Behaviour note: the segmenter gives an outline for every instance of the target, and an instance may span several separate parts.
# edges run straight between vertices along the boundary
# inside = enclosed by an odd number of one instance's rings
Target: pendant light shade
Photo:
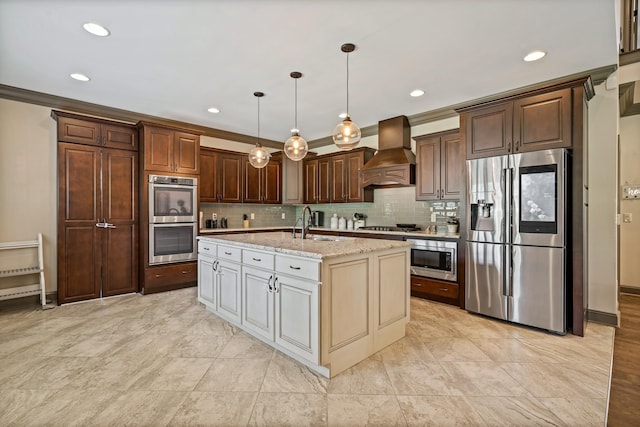
[[[306,140],[300,136],[297,124],[297,80],[303,75],[299,72],[293,72],[289,74],[295,80],[295,116],[294,129],[291,130],[292,134],[291,137],[286,140],[284,144],[284,151],[287,157],[294,161],[300,161],[305,157],[308,151],[308,145]]]
[[[256,146],[251,149],[249,153],[249,161],[251,165],[255,168],[263,168],[269,163],[270,155],[260,144],[260,98],[264,96],[264,93],[260,92],[254,92],[254,96],[258,98],[258,135],[257,139]]]
[[[349,54],[355,50],[355,44],[347,43],[341,46],[341,51],[347,54],[347,109],[346,116],[342,122],[337,125],[333,133],[332,137],[335,144],[340,150],[349,150],[357,146],[361,138],[361,131],[358,125],[351,120],[349,113]]]

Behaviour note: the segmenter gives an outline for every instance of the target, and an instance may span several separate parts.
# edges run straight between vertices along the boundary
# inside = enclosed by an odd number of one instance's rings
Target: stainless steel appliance
[[[197,198],[197,178],[167,176],[153,175],[149,175],[149,203],[150,223],[191,222],[195,222],[198,220],[196,212]]]
[[[354,230],[361,229],[359,228],[364,228],[366,225],[366,220],[367,216],[366,214],[358,213],[354,213],[353,219],[354,223]]]
[[[197,245],[196,241],[197,231],[197,223],[169,223],[149,224],[149,264],[153,265],[194,260],[197,260]]]
[[[406,241],[412,243],[411,252],[411,274],[413,275],[449,281],[457,281],[457,243],[450,241],[431,240],[421,239],[406,239]]]
[[[312,211],[311,214],[311,225],[315,227],[320,227],[324,226],[324,212],[322,211]]]
[[[566,252],[566,218],[568,153],[562,148],[467,161],[468,177],[468,202],[469,225],[466,231],[466,310],[559,333],[566,333],[566,287],[567,279]]]
[[[194,260],[197,260],[197,247],[196,240],[198,227],[197,208],[197,178],[154,175],[149,175],[149,264],[153,265]]]

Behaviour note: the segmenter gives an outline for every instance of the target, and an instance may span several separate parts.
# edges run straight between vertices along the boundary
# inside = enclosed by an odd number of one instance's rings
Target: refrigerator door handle
[[[502,278],[503,276],[502,284],[502,296],[509,296],[509,292],[511,279],[510,270],[510,264],[507,251],[508,251],[508,245],[502,245],[502,260],[503,258],[502,267]]]
[[[513,168],[507,168],[505,171],[505,228],[505,239],[506,243],[513,243],[513,220],[514,222],[513,213]]]

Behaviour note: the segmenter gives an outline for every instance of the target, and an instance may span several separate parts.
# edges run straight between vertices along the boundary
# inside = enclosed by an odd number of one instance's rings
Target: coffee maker
[[[311,225],[315,227],[322,227],[324,224],[324,212],[320,211],[312,211],[311,214]]]
[[[368,215],[359,213],[354,213],[353,219],[354,223],[354,230],[356,230],[360,228],[365,227],[366,224],[365,221]]]

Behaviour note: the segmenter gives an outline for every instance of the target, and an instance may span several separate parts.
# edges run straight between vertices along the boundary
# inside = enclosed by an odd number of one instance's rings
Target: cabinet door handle
[[[441,288],[438,290],[443,291],[445,292],[450,290],[447,288]]]
[[[519,151],[520,145],[519,140],[517,140],[515,146],[515,151]]]
[[[441,198],[444,198],[445,193],[443,188],[442,190],[441,188],[440,193]]]
[[[511,148],[512,144],[511,142],[512,141],[508,142],[507,147],[507,152],[511,153],[509,152],[511,152]]]
[[[419,283],[416,283],[412,284],[412,286],[420,287],[423,286]]]
[[[229,256],[233,254],[230,252],[226,252],[225,250],[224,254],[226,255],[230,255]]]
[[[269,279],[268,280],[268,288],[269,292],[273,292],[273,290],[272,283],[271,283],[273,279],[273,275],[270,275]]]
[[[261,262],[261,260],[262,259],[258,258],[253,257],[252,259],[257,262]]]
[[[208,251],[211,249],[207,247],[203,247],[203,250]]]
[[[159,278],[164,276],[165,275],[159,274],[155,274],[155,278]]]
[[[290,269],[296,270],[300,270],[302,268],[298,266],[294,266],[290,265]]]
[[[181,274],[187,274],[191,273],[191,270],[187,270],[185,271],[181,271]]]
[[[436,197],[439,198],[440,198],[440,192],[439,188],[436,192]]]
[[[277,276],[274,280],[274,284],[273,287],[275,292],[278,293],[279,293],[278,280]]]

